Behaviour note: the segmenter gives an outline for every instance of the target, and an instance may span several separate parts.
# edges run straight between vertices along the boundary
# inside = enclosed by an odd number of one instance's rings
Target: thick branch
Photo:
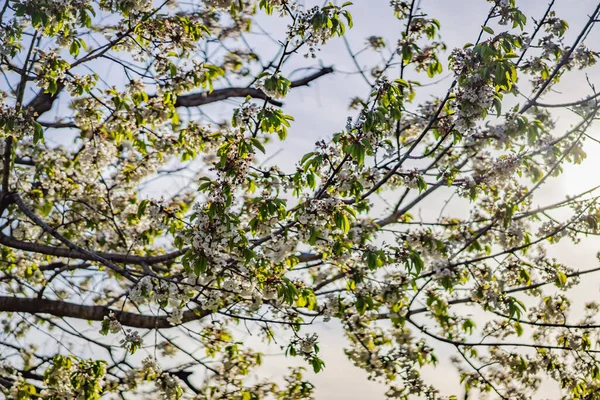
[[[254,88],[243,88],[232,88],[218,89],[211,92],[193,93],[194,94],[183,95],[178,97],[175,103],[175,107],[190,107],[199,106],[224,100],[231,98],[240,97],[244,98],[248,96],[253,98],[267,100],[272,104],[278,106],[282,106],[281,102],[269,98],[262,90]]]
[[[293,88],[303,86],[307,86],[313,81],[323,76],[334,72],[334,69],[331,67],[323,67],[322,69],[317,72],[306,77],[295,81],[292,81],[290,87]]]
[[[211,92],[206,92],[183,95],[178,97],[175,104],[176,107],[190,107],[199,106],[224,100],[237,97],[245,97],[249,96],[253,98],[266,100],[270,103],[277,106],[282,106],[281,102],[271,99],[261,89],[240,87],[238,88],[230,88],[218,89]],[[313,81],[323,76],[334,72],[333,68],[329,67],[325,67],[317,72],[304,78],[292,82],[291,87],[307,86]]]
[[[101,321],[112,312],[113,312],[117,320],[124,326],[142,329],[164,329],[172,327],[166,316],[156,316],[139,314],[128,312],[123,312],[103,306],[94,306],[77,304],[64,301],[60,301],[44,299],[22,298],[16,297],[0,296],[0,312],[21,312],[31,314],[49,314],[58,317],[66,317],[91,321]],[[185,311],[182,319],[182,323],[200,319],[210,314],[210,311],[200,309],[195,311]]]
[[[38,121],[39,124],[44,127],[57,129],[66,128],[72,129],[77,128],[77,125],[73,122],[50,122]]]
[[[58,82],[58,87],[56,92],[54,95],[47,93],[43,90],[40,90],[36,96],[27,104],[26,108],[32,108],[37,114],[39,116],[48,111],[52,108],[54,102],[64,87],[64,85],[62,82]]]

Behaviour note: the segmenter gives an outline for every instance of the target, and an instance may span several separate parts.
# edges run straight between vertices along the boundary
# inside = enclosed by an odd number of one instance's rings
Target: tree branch
[[[276,106],[281,106],[284,104],[270,98],[261,90],[254,88],[245,88],[241,87],[239,88],[233,88],[217,89],[211,92],[203,92],[184,95],[177,97],[175,104],[176,107],[193,107],[213,103],[231,98],[240,97],[244,98],[249,96],[253,98],[266,100],[270,103]]]
[[[90,261],[98,261],[97,258],[85,253],[69,248],[51,246],[39,243],[25,242],[6,235],[0,232],[0,244],[9,247],[25,251],[49,255],[51,256],[69,258]],[[96,255],[106,260],[117,263],[141,265],[144,264],[152,265],[171,261],[183,254],[183,252],[177,251],[157,256],[142,256],[125,254],[96,252]]]
[[[18,194],[13,193],[10,197],[23,213],[37,225],[50,235],[64,244],[70,249],[90,257],[92,261],[98,262],[133,281],[134,280],[131,276],[128,271],[116,265],[111,261],[104,258],[97,254],[87,250],[75,244],[57,232],[55,228],[49,226],[31,210],[26,205]]]
[[[12,248],[24,251],[38,253],[58,257],[68,258],[89,261],[98,261],[97,258],[85,253],[69,248],[50,246],[42,243],[26,242],[4,234],[0,230],[0,244]],[[182,251],[176,250],[172,252],[156,256],[144,256],[127,254],[115,253],[94,252],[94,254],[106,260],[116,263],[140,265],[153,265],[171,262],[186,252],[189,248],[184,248]],[[300,262],[307,262],[322,259],[322,254],[302,253],[298,257]]]
[[[290,87],[293,88],[303,86],[307,86],[313,81],[321,77],[329,74],[334,72],[334,71],[333,67],[323,67],[322,69],[317,72],[304,78],[294,81],[292,81]]]
[[[281,106],[284,104],[270,98],[260,89],[239,87],[240,88],[229,88],[219,89],[209,92],[196,93],[179,96],[176,100],[175,107],[191,107],[204,105],[232,98],[240,97],[244,98],[248,96],[254,98],[266,100],[270,103],[276,106]],[[65,85],[59,82],[57,92],[53,95],[40,91],[27,105],[28,108],[32,108],[39,116],[51,109],[54,102]],[[292,82],[291,88],[303,86],[307,86],[313,81],[323,76],[334,72],[333,67],[324,67],[316,73]],[[71,123],[62,124],[44,122],[44,126],[55,128],[72,128],[76,126]]]
[[[63,301],[44,299],[22,298],[16,297],[0,296],[0,312],[21,312],[31,314],[49,314],[58,317],[66,317],[91,321],[101,321],[112,312],[117,320],[124,326],[142,329],[166,329],[172,327],[167,316],[156,316],[124,312],[103,306],[96,306],[84,305]],[[211,314],[209,310],[198,309],[193,311],[184,311],[182,319],[182,323],[200,319]]]
[[[538,99],[542,96],[550,84],[553,82],[560,71],[571,59],[573,53],[589,32],[589,30],[593,24],[597,22],[596,19],[600,11],[600,3],[599,3],[590,17],[588,21],[578,36],[573,44],[563,56],[560,62],[555,67],[549,76],[535,93],[531,99],[519,110],[519,114],[524,114],[529,109],[536,104]]]
[[[64,87],[64,85],[60,80],[57,85],[57,90],[55,94],[46,93],[43,89],[39,91],[37,95],[27,104],[26,108],[32,108],[37,114],[39,116],[48,111],[52,108],[54,102]]]
[[[199,106],[224,100],[237,97],[245,97],[249,96],[253,98],[265,100],[274,105],[279,106],[284,104],[269,97],[260,89],[252,88],[239,87],[237,88],[229,88],[219,89],[209,92],[196,93],[178,96],[175,105],[177,107],[190,107]],[[333,67],[324,67],[316,73],[292,82],[290,86],[292,88],[309,85],[313,81],[323,76],[334,72]]]

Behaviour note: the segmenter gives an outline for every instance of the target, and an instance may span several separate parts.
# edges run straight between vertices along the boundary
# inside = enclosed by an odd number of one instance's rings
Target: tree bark
[[[121,311],[102,306],[96,306],[84,305],[63,301],[44,299],[25,298],[4,296],[0,296],[0,312],[21,312],[31,314],[49,314],[58,317],[66,317],[91,321],[101,321],[113,311],[115,317],[123,326],[142,329],[166,329],[172,327],[166,316],[154,316]],[[198,320],[212,313],[207,310],[198,309],[193,311],[185,311],[182,319],[182,323]]]

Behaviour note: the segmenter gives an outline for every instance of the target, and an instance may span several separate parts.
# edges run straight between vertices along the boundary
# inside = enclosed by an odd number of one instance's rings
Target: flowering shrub
[[[351,40],[345,43],[358,75],[369,87],[368,97],[352,94],[348,119],[339,121],[339,129],[289,166],[274,164],[275,148],[299,133],[285,103],[321,77],[348,70],[347,66],[294,68],[316,60],[353,27],[352,3],[307,6],[293,0],[206,0],[191,2],[132,0],[28,1],[9,0],[0,8],[0,98],[1,180],[0,203],[0,394],[13,399],[73,399],[128,398],[150,392],[163,399],[312,399],[316,391],[299,366],[271,381],[257,374],[264,357],[241,340],[235,326],[242,323],[268,345],[275,343],[289,356],[318,373],[329,366],[319,350],[319,334],[306,325],[336,322],[344,328],[346,357],[371,379],[386,385],[388,398],[439,398],[447,395],[430,383],[421,368],[438,364],[440,345],[450,345],[464,391],[480,396],[487,392],[504,399],[531,398],[547,378],[557,381],[566,398],[595,399],[600,391],[600,366],[595,345],[600,339],[597,302],[578,305],[567,291],[598,269],[563,264],[548,254],[546,246],[600,233],[600,209],[596,187],[549,205],[538,205],[537,189],[562,173],[564,165],[582,163],[599,106],[592,81],[587,98],[559,104],[546,99],[563,77],[585,75],[599,57],[586,40],[599,17],[600,3],[583,26],[572,28],[556,15],[552,1],[541,15],[526,15],[515,0],[488,0],[489,11],[472,43],[443,43],[440,23],[419,1],[390,1],[389,12],[403,28],[393,43],[374,34],[360,40],[365,49],[353,52]],[[263,18],[285,22],[275,55],[251,47],[247,41]],[[569,112],[577,121],[564,133],[556,125],[559,112]],[[221,122],[213,103],[225,104],[227,120]],[[428,97],[427,85],[441,88],[440,96]],[[446,67],[450,81],[439,79]],[[189,378],[198,371],[204,379]]]

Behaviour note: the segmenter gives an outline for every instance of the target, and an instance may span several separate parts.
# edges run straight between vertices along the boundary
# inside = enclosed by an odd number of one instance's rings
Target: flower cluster
[[[28,136],[33,136],[36,132],[41,130],[41,126],[35,122],[37,115],[30,109],[20,110],[7,104],[0,104],[0,137],[12,137],[18,139]]]
[[[213,7],[218,10],[228,10],[231,6],[234,0],[207,0],[207,4],[212,7]]]
[[[512,154],[498,158],[491,164],[489,169],[480,175],[477,179],[480,182],[489,185],[502,185],[506,184],[521,166],[522,162],[521,158],[517,155]]]
[[[70,66],[68,62],[61,58],[57,50],[47,52],[38,48],[36,51],[39,61],[36,65],[37,85],[52,94],[58,90],[58,85],[64,78],[66,72]]]
[[[105,334],[109,332],[114,334],[118,333],[122,331],[122,326],[115,316],[114,312],[111,311],[109,315],[110,316],[105,316],[102,322],[102,328],[101,333]]]
[[[245,239],[240,232],[236,231],[229,224],[217,223],[209,214],[208,209],[198,204],[195,207],[197,211],[196,224],[191,242],[195,252],[207,260],[209,260],[210,267],[213,272],[219,273],[222,268],[226,267],[228,260],[227,254],[229,254],[231,248]]]
[[[403,0],[390,0],[390,5],[393,9],[398,18],[405,18],[408,14],[410,11],[411,5],[409,1]]]
[[[111,10],[111,7],[117,6],[121,10],[126,13],[130,13],[136,15],[149,12],[152,8],[152,2],[149,0],[121,0],[117,2],[109,1],[103,1],[99,3],[101,7],[107,10]]]
[[[482,114],[486,112],[492,104],[494,97],[494,89],[481,79],[473,78],[465,86],[458,89],[456,95],[456,102],[458,107],[454,116],[454,126],[457,131],[464,133],[475,126],[475,122],[481,118]]]
[[[143,340],[138,331],[132,331],[130,328],[124,331],[125,337],[120,340],[121,347],[131,354],[135,353],[137,350],[141,348],[143,344]]]
[[[309,358],[315,350],[315,345],[317,344],[318,336],[314,333],[312,334],[308,334],[304,337],[299,339],[298,345],[301,352],[305,358]]]
[[[282,76],[278,74],[271,75],[267,74],[262,77],[256,83],[256,87],[264,92],[271,98],[276,100],[280,100],[284,98],[288,93],[290,88],[291,82]]]
[[[40,393],[41,398],[85,398],[87,396],[99,398],[100,393],[102,393],[106,383],[105,379],[106,369],[104,361],[83,360],[67,356],[58,355],[52,358],[51,364],[46,370],[44,374],[44,382],[46,386]]]
[[[181,323],[183,315],[181,304],[185,304],[189,300],[187,291],[183,289],[175,283],[162,280],[155,281],[151,276],[146,275],[137,282],[131,289],[129,295],[130,300],[138,304],[150,303],[154,302],[160,304],[163,308],[170,307],[171,309],[168,319],[172,325],[177,325]]]
[[[299,46],[302,42],[306,44],[309,50],[304,56],[309,57],[316,58],[317,49],[335,36],[341,36],[345,30],[345,26],[339,17],[342,15],[346,18],[348,25],[352,24],[350,15],[347,10],[342,10],[343,7],[338,7],[331,4],[322,8],[317,6],[311,8],[307,11],[297,11],[293,25],[288,27],[288,40],[294,40],[294,45]]]
[[[312,229],[302,229],[299,233],[299,239],[306,242],[311,240],[311,235],[316,235],[317,241],[326,243],[335,238],[331,235],[336,233],[327,228],[332,222],[332,218],[335,214],[339,213],[346,216],[348,212],[343,209],[344,205],[339,199],[331,198],[326,199],[313,199],[307,200],[302,209],[298,211],[296,218],[299,224],[305,227],[309,227]]]
[[[260,111],[260,107],[255,103],[248,100],[241,104],[239,108],[234,111],[233,120],[235,126],[246,126],[250,127],[256,124],[258,120],[258,116]]]
[[[183,394],[181,383],[178,378],[167,372],[162,369],[155,358],[150,355],[143,360],[140,368],[128,371],[126,379],[129,386],[134,388],[145,381],[154,381],[155,386],[160,394],[160,398],[164,400],[177,400],[181,398]]]

